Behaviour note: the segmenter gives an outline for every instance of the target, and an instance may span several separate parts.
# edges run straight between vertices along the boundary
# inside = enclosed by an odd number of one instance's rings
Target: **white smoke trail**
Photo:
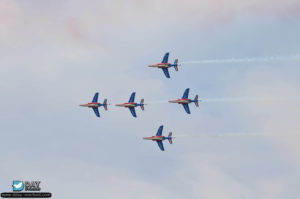
[[[182,64],[213,64],[232,63],[236,63],[255,62],[266,62],[285,61],[300,61],[300,56],[298,55],[293,55],[291,56],[280,56],[262,57],[244,58],[239,58],[221,59],[212,59],[208,60],[192,61],[186,61],[180,63]]]
[[[160,100],[156,101],[149,101],[145,104],[161,104],[168,103],[168,100]]]
[[[218,138],[235,137],[246,137],[244,138],[251,137],[270,137],[274,135],[262,133],[230,133],[217,134],[213,133],[201,133],[203,134],[193,135],[177,135],[173,137],[176,138],[192,138],[196,137],[209,138]]]
[[[277,97],[273,96],[275,97],[252,97],[234,98],[211,98],[201,99],[202,102],[242,102],[259,101],[299,101],[300,99],[300,97],[299,96],[295,96]]]

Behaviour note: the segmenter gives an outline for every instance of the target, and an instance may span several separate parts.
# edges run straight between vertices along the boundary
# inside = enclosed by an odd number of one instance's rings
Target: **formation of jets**
[[[135,100],[135,92],[133,92],[128,100],[129,101],[121,104],[116,104],[115,106],[128,108],[130,111],[132,115],[132,116],[136,118],[137,116],[135,108],[139,106],[140,107],[142,111],[144,111],[144,107],[146,104],[144,103],[144,99],[141,99],[140,103],[136,103]],[[195,103],[196,107],[199,107],[199,102],[198,95],[195,96],[194,100],[188,98],[189,92],[189,88],[187,88],[184,93],[181,99],[167,101],[170,103],[175,103],[182,104],[187,114],[191,114],[189,106],[190,103]],[[95,93],[93,100],[91,102],[87,104],[80,104],[80,106],[85,107],[92,108],[94,112],[97,117],[100,117],[100,114],[98,108],[99,107],[103,106],[105,110],[108,110],[107,106],[110,104],[107,104],[107,100],[106,98],[102,104],[98,102],[98,93],[99,92]]]
[[[167,101],[170,103],[174,103],[181,104],[184,108],[187,114],[191,114],[189,106],[190,103],[195,103],[196,107],[199,107],[199,102],[198,95],[196,95],[194,99],[189,99],[189,88],[187,88],[184,92],[184,93],[181,99]],[[132,116],[136,118],[137,116],[135,108],[139,106],[142,110],[143,112],[144,110],[144,99],[141,99],[140,103],[135,102],[135,92],[133,92],[127,102],[120,104],[116,104],[116,106],[120,107],[124,107],[129,109],[132,115]],[[171,145],[173,142],[172,132],[169,133],[168,136],[163,136],[162,133],[163,129],[163,125],[161,125],[158,130],[155,136],[147,137],[142,138],[145,140],[149,140],[156,141],[160,149],[160,150],[164,151],[164,147],[163,142],[164,140],[168,140]],[[157,68],[162,69],[164,73],[167,78],[170,78],[169,70],[168,69],[172,67],[174,67],[177,72],[178,70],[178,66],[180,66],[180,64],[178,64],[178,59],[175,59],[174,64],[168,63],[169,53],[166,53],[163,58],[162,62],[154,65],[149,65],[149,67],[153,67]],[[100,117],[99,107],[103,106],[106,111],[108,110],[108,106],[107,99],[104,99],[103,103],[99,103],[98,100],[99,93],[97,92],[94,96],[92,100],[92,102],[85,104],[80,104],[80,106],[85,107],[92,108],[94,112],[97,117]]]

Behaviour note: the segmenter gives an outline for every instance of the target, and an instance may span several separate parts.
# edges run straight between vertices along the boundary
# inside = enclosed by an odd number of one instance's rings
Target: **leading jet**
[[[178,70],[178,66],[181,66],[178,63],[178,59],[175,59],[175,60],[174,64],[168,63],[169,52],[167,52],[164,56],[162,62],[154,65],[149,65],[149,67],[154,67],[162,69],[164,73],[167,78],[170,78],[170,76],[168,68],[173,67],[174,67],[177,72]]]
[[[135,97],[135,92],[133,92],[130,97],[129,101],[125,103],[121,104],[116,104],[116,106],[125,107],[125,108],[129,108],[130,111],[133,116],[133,117],[137,117],[135,109],[135,107],[140,106],[143,111],[144,111],[144,99],[141,99],[140,104],[139,104],[135,102],[134,103]]]
[[[173,140],[172,133],[171,131],[168,136],[162,136],[163,126],[164,125],[161,125],[158,130],[155,136],[147,137],[143,137],[144,140],[149,140],[156,141],[159,147],[162,151],[164,151],[164,147],[163,142],[164,140],[168,140],[171,145],[173,143],[172,138]]]
[[[199,108],[199,101],[200,101],[202,100],[198,100],[198,95],[195,96],[194,100],[192,100],[188,98],[189,92],[189,88],[187,88],[184,93],[181,99],[174,100],[170,100],[169,103],[175,103],[182,104],[186,112],[189,114],[191,113],[189,107],[189,103],[190,103],[194,102],[197,108],[198,106]]]
[[[100,114],[98,108],[99,107],[103,106],[106,111],[109,109],[107,107],[108,103],[107,105],[107,100],[106,98],[102,104],[98,102],[98,97],[99,93],[97,91],[94,96],[92,102],[91,102],[87,104],[80,104],[80,106],[85,107],[92,108],[94,112],[97,117],[100,117]]]

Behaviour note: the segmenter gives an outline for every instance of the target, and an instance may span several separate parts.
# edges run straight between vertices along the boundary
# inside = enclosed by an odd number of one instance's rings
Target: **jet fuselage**
[[[163,68],[169,68],[173,66],[172,64],[168,63],[160,63],[153,65],[149,65],[149,67]]]
[[[169,103],[174,103],[183,104],[187,104],[191,103],[191,99],[179,99],[175,100],[170,100]]]
[[[143,137],[144,140],[160,141],[166,140],[165,139],[165,137],[163,136],[153,136],[149,137]]]
[[[84,104],[80,104],[80,106],[85,107],[93,108],[94,107],[100,107],[101,105],[101,103],[95,102],[97,103],[90,102],[92,103]]]
[[[150,137],[143,137],[144,140],[161,141],[163,141],[167,139],[171,139],[174,137],[162,136],[152,136]]]
[[[116,106],[125,107],[125,108],[136,107],[138,106],[137,103],[132,102],[134,103],[129,102],[128,103],[118,104],[116,104]]]

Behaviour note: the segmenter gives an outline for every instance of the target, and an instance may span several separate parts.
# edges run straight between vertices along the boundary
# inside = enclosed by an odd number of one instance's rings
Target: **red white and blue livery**
[[[149,65],[149,67],[153,67],[157,68],[162,69],[164,73],[167,78],[170,78],[170,76],[168,68],[173,67],[174,67],[177,72],[178,70],[178,66],[181,66],[178,63],[178,59],[175,59],[175,60],[174,64],[168,63],[168,61],[169,53],[167,52],[164,56],[162,62],[154,65]]]
[[[106,98],[102,104],[98,102],[98,97],[99,93],[97,91],[94,96],[92,102],[85,104],[80,104],[80,106],[85,107],[92,108],[94,112],[97,117],[100,117],[100,115],[98,107],[99,107],[103,106],[106,111],[108,110],[107,105],[108,107],[107,100]]]
[[[138,103],[134,102],[135,98],[135,92],[133,92],[130,97],[129,101],[125,103],[121,104],[116,104],[116,106],[125,107],[125,108],[129,108],[130,111],[133,117],[137,117],[135,109],[136,106],[137,108],[139,105],[144,112],[144,99],[141,99],[140,103]]]
[[[184,93],[181,99],[174,100],[170,100],[169,103],[175,103],[182,104],[186,112],[189,114],[191,113],[189,108],[189,104],[191,103],[195,103],[196,107],[199,107],[199,101],[200,101],[202,100],[198,100],[198,95],[195,96],[194,100],[188,98],[189,92],[189,88],[187,88]]]
[[[149,140],[156,141],[158,145],[162,152],[163,150],[164,152],[164,147],[163,142],[164,140],[168,140],[171,145],[173,143],[172,138],[173,140],[172,133],[171,131],[168,136],[163,136],[162,133],[163,129],[163,125],[161,125],[158,130],[155,136],[147,137],[143,137],[144,140]]]

